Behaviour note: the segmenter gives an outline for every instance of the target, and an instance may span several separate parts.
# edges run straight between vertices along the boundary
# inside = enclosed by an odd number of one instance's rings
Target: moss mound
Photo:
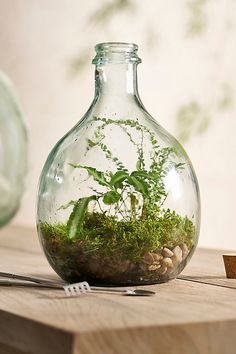
[[[114,217],[99,213],[88,213],[85,218],[83,228],[73,239],[68,239],[68,228],[66,224],[56,224],[40,223],[38,227],[45,241],[49,243],[58,249],[64,246],[73,245],[82,248],[84,253],[88,253],[99,254],[104,257],[118,255],[123,258],[136,261],[142,257],[146,252],[153,252],[158,249],[165,247],[173,248],[177,245],[185,243],[190,250],[194,244],[195,228],[192,222],[186,217],[181,217],[173,211],[167,210],[162,212],[162,215],[155,219],[149,218],[137,220],[137,219],[126,221],[119,221]]]

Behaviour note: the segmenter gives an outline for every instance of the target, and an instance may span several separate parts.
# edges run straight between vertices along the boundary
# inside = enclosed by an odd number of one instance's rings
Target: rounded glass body
[[[24,183],[26,171],[27,159],[27,139],[26,130],[23,121],[22,115],[19,107],[19,103],[11,83],[7,77],[2,73],[0,71],[0,196],[0,228],[4,225],[14,216],[20,205],[21,198],[24,188]]]
[[[104,43],[96,46],[97,55],[93,61],[96,65],[95,77],[96,85],[94,100],[88,111],[78,124],[58,142],[50,154],[43,169],[40,180],[37,209],[37,224],[39,236],[48,261],[56,272],[65,280],[71,282],[86,280],[91,283],[116,285],[161,283],[175,278],[187,264],[197,244],[200,221],[200,208],[198,184],[191,162],[181,145],[154,120],[145,109],[139,97],[137,89],[136,68],[140,60],[137,55],[137,46],[133,44],[117,43]]]

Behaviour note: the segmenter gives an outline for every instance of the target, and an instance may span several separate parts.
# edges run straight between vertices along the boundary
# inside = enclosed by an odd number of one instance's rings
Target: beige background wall
[[[236,95],[236,2],[231,0],[157,1],[119,0],[114,1],[42,0],[0,0],[0,68],[10,76],[17,87],[22,103],[28,128],[30,141],[30,169],[27,181],[27,187],[21,209],[13,222],[19,224],[34,225],[35,216],[34,212],[38,178],[44,162],[50,150],[59,138],[77,122],[88,107],[93,97],[93,67],[84,63],[89,63],[93,56],[93,46],[99,41],[129,41],[140,45],[140,55],[143,61],[139,69],[139,82],[140,94],[145,105],[153,116],[174,135],[180,137],[194,165],[200,183],[202,202],[202,226],[200,240],[200,245],[204,246],[236,249],[236,234],[234,230],[234,222],[236,218],[236,107],[235,103]]]

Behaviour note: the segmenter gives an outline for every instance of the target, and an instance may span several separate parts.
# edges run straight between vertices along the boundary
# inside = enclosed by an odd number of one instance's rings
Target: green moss
[[[99,256],[110,257],[119,256],[120,258],[127,259],[134,261],[138,260],[147,252],[153,252],[166,246],[171,248],[184,243],[191,249],[194,243],[195,233],[195,228],[190,220],[186,217],[182,217],[169,210],[164,210],[157,219],[150,218],[126,221],[119,221],[113,216],[109,216],[99,213],[87,213],[84,222],[83,229],[72,239],[68,239],[68,228],[66,224],[53,224],[43,223],[39,224],[39,228],[46,242],[49,241],[61,247],[71,245],[79,245],[85,254],[90,253],[99,254]]]

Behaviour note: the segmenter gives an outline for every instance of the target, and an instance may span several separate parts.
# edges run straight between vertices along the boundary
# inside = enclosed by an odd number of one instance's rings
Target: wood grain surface
[[[236,280],[225,278],[222,256],[223,251],[218,251],[198,249],[190,263],[179,279],[164,284],[147,286],[156,292],[155,297],[125,297],[120,295],[102,294],[90,294],[75,298],[66,298],[62,290],[51,290],[5,287],[0,287],[0,354],[30,353],[41,354],[131,354],[236,354]],[[4,228],[0,233],[0,270],[55,279],[58,277],[49,266],[40,248],[35,229],[11,227]]]

